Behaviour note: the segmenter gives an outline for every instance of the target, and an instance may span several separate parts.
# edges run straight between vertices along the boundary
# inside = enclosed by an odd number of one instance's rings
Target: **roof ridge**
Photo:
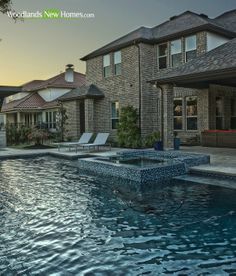
[[[229,10],[221,14],[214,18],[214,20],[217,19],[221,19],[219,18],[223,17],[228,14],[236,12],[236,9],[232,9],[234,10]]]

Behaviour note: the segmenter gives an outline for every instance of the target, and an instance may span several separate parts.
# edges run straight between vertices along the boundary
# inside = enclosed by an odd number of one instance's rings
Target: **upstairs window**
[[[162,69],[167,68],[167,43],[163,44],[162,44],[158,46],[158,65],[159,69]]]
[[[171,45],[170,49],[171,55],[171,63],[172,67],[176,67],[180,65],[181,65],[182,61],[182,48],[181,39],[179,39],[177,40],[171,41]]]
[[[110,56],[109,54],[104,56],[103,57],[103,76],[105,77],[109,77],[111,74],[111,67]]]
[[[121,75],[121,51],[118,51],[114,53],[114,71],[115,75]]]
[[[117,101],[113,102],[111,104],[111,115],[112,115],[111,117],[112,129],[117,129],[117,128],[119,121],[119,102]]]
[[[185,40],[185,61],[188,62],[190,60],[195,58],[196,56],[197,50],[196,52],[197,47],[196,40],[196,35],[191,35],[193,36],[186,37]]]

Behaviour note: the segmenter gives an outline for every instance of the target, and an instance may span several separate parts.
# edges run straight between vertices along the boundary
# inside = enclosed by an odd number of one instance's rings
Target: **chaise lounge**
[[[83,133],[78,142],[70,142],[54,143],[54,144],[58,146],[58,151],[60,151],[60,148],[63,147],[69,147],[69,151],[71,147],[75,147],[76,148],[76,152],[77,152],[77,148],[80,147],[85,144],[88,144],[93,134],[94,133]]]
[[[96,146],[98,150],[100,146],[109,146],[110,150],[111,149],[111,145],[109,144],[107,144],[107,140],[110,134],[108,133],[98,133],[93,143],[91,143],[80,145],[84,148],[82,149],[88,148],[88,149],[92,148],[96,149]]]

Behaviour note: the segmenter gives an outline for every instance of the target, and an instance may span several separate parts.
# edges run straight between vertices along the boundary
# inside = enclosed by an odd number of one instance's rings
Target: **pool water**
[[[140,168],[147,167],[151,167],[162,164],[166,164],[168,162],[164,159],[154,159],[142,157],[137,156],[139,157],[125,158],[116,156],[112,156],[108,158],[96,158],[96,160],[99,160],[112,163],[119,164],[127,165],[135,167],[142,167]]]
[[[19,160],[8,160],[0,162],[0,223],[0,275],[7,275],[233,275],[236,271],[236,238],[235,234],[236,224],[236,191],[212,186],[176,183],[156,186],[142,191],[131,191],[125,183],[115,183],[108,179],[85,175],[75,167],[74,162],[40,157],[42,158]]]

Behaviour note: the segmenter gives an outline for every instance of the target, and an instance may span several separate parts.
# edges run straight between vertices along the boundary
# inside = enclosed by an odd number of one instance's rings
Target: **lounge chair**
[[[58,151],[60,151],[60,148],[63,147],[69,147],[69,151],[71,147],[75,147],[76,149],[76,153],[78,147],[83,145],[84,144],[88,144],[93,134],[94,133],[83,133],[79,140],[80,141],[74,142],[70,142],[54,143],[54,144],[58,146]]]
[[[91,148],[96,148],[97,146],[98,150],[100,146],[106,146],[108,145],[110,148],[111,150],[111,145],[106,143],[108,142],[107,141],[107,140],[110,134],[108,133],[98,133],[93,143],[90,143],[81,145],[81,147],[90,149]]]

